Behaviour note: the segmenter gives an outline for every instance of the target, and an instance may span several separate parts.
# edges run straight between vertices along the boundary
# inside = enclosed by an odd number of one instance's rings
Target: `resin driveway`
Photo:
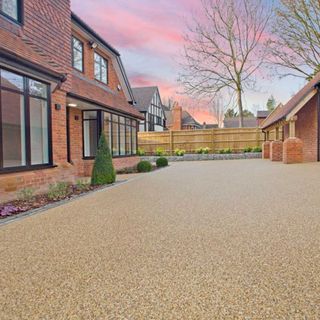
[[[175,164],[166,169],[140,176],[126,183],[72,202],[57,208],[0,227],[0,319],[55,319],[147,319],[184,319],[320,319],[320,164],[286,165],[260,160],[235,160],[230,161],[192,162]]]

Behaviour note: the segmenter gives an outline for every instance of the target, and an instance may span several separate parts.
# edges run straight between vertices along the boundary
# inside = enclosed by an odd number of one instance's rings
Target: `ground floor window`
[[[50,132],[49,127],[50,120],[49,95],[49,89],[47,84],[38,81],[22,75],[4,69],[0,69],[0,171],[28,168],[32,168],[39,165],[46,165],[51,164]]]
[[[114,114],[100,110],[96,110],[94,111],[83,111],[83,116],[84,158],[91,158],[95,157],[97,149],[99,137],[101,132],[104,132],[107,141],[114,157],[132,155],[136,155],[137,149],[137,120],[120,115]]]

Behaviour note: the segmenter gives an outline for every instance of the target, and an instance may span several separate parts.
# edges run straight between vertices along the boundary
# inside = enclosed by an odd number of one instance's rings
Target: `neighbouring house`
[[[143,115],[144,119],[143,121],[140,121],[139,128],[139,132],[160,131],[164,131],[166,126],[166,118],[159,91],[158,87],[155,86],[151,87],[144,87],[132,88],[133,92],[136,103],[135,108]]]
[[[215,129],[219,127],[219,125],[217,124],[207,124],[205,121],[202,126],[202,129]]]
[[[239,117],[232,117],[230,118],[225,118],[223,122],[224,124],[224,128],[239,128]],[[257,118],[255,117],[244,117],[243,120],[243,127],[246,128],[253,128],[258,127]]]
[[[280,105],[262,122],[261,127],[265,134],[266,140],[263,146],[263,158],[269,158],[273,161],[282,161],[287,164],[292,163],[320,161],[320,96],[319,92],[320,80],[320,73],[319,73],[309,82],[294,96],[284,105]],[[270,133],[273,129],[276,133],[276,137],[275,141],[270,142]],[[279,133],[283,129],[283,140]]]
[[[182,107],[176,102],[175,102],[172,109],[168,107],[164,107],[166,118],[166,129],[169,130],[191,130],[202,129],[202,125],[193,118],[188,111],[182,109]]]
[[[257,125],[260,126],[264,120],[268,117],[271,112],[272,111],[266,110],[259,110],[261,111],[257,111]]]
[[[100,133],[105,132],[114,157],[114,164],[116,168],[131,166],[137,163],[137,122],[144,117],[133,107],[134,97],[118,52],[78,17],[71,13],[70,0],[0,0],[0,144],[0,203],[15,196],[18,190],[28,187],[34,188],[38,191],[45,190],[49,184],[59,181],[75,182],[78,177],[90,176]]]

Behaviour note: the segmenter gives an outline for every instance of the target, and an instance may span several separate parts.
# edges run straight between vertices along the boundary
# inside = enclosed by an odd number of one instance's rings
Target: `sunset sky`
[[[182,36],[186,29],[186,22],[190,20],[192,14],[197,12],[200,1],[196,0],[159,0],[155,1],[145,0],[119,0],[115,1],[105,0],[92,0],[88,1],[78,0],[72,0],[72,9],[78,15],[120,52],[130,81],[132,86],[159,86],[162,98],[173,96],[183,102],[187,99],[180,96],[181,88],[178,87],[177,80],[179,73],[179,58],[184,45]],[[281,80],[277,79],[259,78],[258,83],[259,92],[245,92],[245,104],[248,109],[255,110],[258,104],[262,110],[269,96],[273,94],[278,102],[286,102],[305,82],[300,79],[286,78]],[[201,122],[205,121],[208,123],[213,121],[212,116],[207,113],[205,109],[198,106],[193,108],[188,105],[189,111]]]

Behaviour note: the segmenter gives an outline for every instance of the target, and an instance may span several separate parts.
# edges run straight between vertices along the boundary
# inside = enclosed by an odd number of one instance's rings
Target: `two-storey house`
[[[133,88],[133,92],[136,103],[135,107],[136,107],[144,117],[145,120],[140,121],[139,127],[139,131],[143,132],[156,131],[164,131],[166,126],[166,120],[165,111],[162,104],[160,94],[158,87],[154,86],[155,87],[143,87]]]
[[[67,181],[74,182],[77,178],[90,175],[100,133],[105,132],[112,150],[116,167],[130,166],[138,161],[136,156],[138,121],[144,118],[133,106],[134,99],[119,53],[80,19],[72,14],[69,0],[0,0],[0,181],[0,203],[14,196],[19,189],[31,187],[39,191],[46,189],[48,184],[58,181]]]

